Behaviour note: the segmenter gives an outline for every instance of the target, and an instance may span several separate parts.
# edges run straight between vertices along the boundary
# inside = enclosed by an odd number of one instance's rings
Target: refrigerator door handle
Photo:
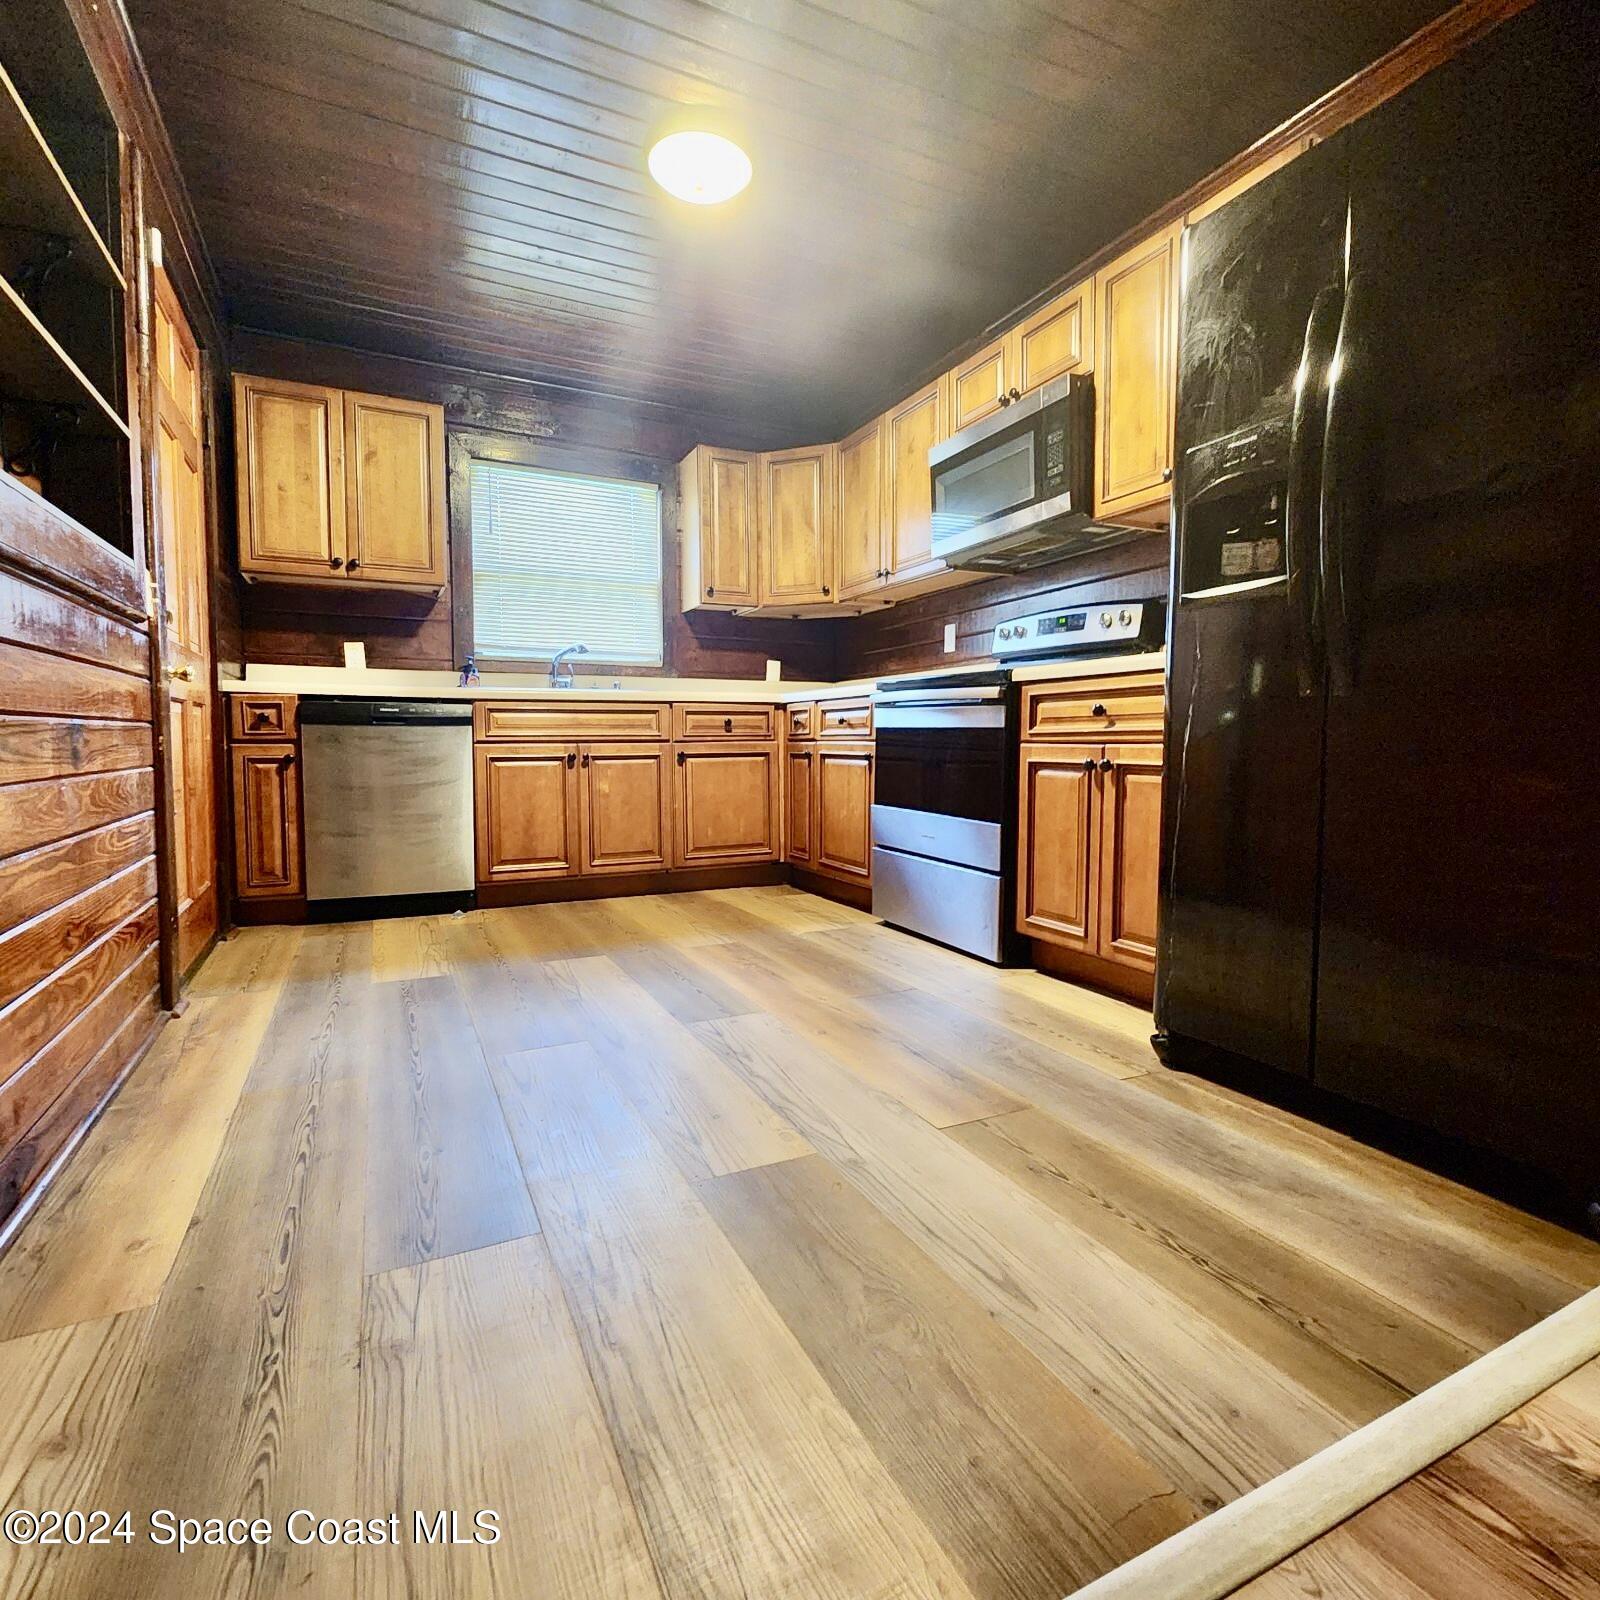
[[[1288,593],[1301,694],[1311,694],[1321,678],[1321,586],[1317,579],[1320,562],[1320,476],[1322,465],[1324,427],[1329,398],[1329,374],[1344,296],[1339,284],[1327,284],[1316,295],[1308,317],[1296,381],[1290,434],[1285,514]]]
[[[1349,694],[1354,684],[1357,632],[1352,603],[1356,541],[1359,537],[1359,498],[1371,485],[1364,485],[1358,390],[1366,367],[1365,320],[1368,292],[1359,275],[1353,275],[1347,287],[1329,373],[1320,508],[1321,533],[1319,561],[1330,690],[1337,695]]]

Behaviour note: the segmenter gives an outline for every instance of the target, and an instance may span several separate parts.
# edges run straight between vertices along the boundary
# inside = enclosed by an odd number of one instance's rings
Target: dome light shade
[[[733,198],[749,184],[753,171],[751,160],[741,147],[722,135],[704,130],[687,129],[667,134],[655,143],[648,154],[648,170],[655,181],[672,196],[696,205],[715,205]]]

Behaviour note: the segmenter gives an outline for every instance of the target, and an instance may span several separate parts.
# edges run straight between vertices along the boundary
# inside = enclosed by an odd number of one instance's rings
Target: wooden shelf
[[[82,409],[84,434],[117,433],[127,439],[130,430],[124,419],[62,347],[8,281],[0,277],[0,395],[44,404],[77,406]]]
[[[120,289],[126,289],[124,274],[28,110],[11,78],[0,64],[0,222],[26,216],[29,228],[66,239],[72,248],[71,264]]]

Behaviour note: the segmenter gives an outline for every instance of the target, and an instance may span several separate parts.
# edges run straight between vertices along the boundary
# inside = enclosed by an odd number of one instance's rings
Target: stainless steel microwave
[[[951,566],[1001,572],[1021,570],[1136,535],[1137,530],[1096,522],[1091,517],[1094,431],[1092,378],[1086,374],[1071,374],[1044,385],[933,447],[929,454],[932,494],[932,553]]]

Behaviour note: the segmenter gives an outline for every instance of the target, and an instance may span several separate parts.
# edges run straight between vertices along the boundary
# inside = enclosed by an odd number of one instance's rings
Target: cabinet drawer
[[[1022,738],[1030,740],[1056,738],[1159,737],[1164,727],[1164,692],[1162,678],[1156,674],[1138,674],[1112,678],[1080,679],[1023,688]]]
[[[869,699],[858,700],[820,703],[817,708],[816,728],[819,737],[833,737],[862,738],[872,735],[872,707]]]
[[[284,740],[294,737],[297,697],[293,695],[241,694],[231,695],[231,733],[235,740],[258,739]]]
[[[774,707],[737,704],[681,705],[673,707],[674,737],[679,740],[734,738],[745,740],[761,740],[775,737]]]
[[[665,739],[669,737],[668,706],[657,704],[579,704],[544,702],[479,703],[474,706],[474,735],[478,741],[620,739]]]
[[[785,710],[788,737],[792,740],[806,740],[815,736],[815,705],[811,703],[789,705]]]

